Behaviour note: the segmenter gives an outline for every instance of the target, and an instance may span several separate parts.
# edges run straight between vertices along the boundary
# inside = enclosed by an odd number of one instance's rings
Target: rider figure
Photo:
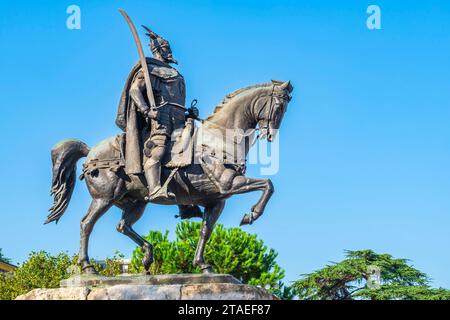
[[[146,89],[143,71],[140,69],[134,76],[129,89],[129,96],[136,106],[138,112],[146,118],[150,124],[150,136],[144,144],[145,148],[143,163],[144,171],[148,186],[149,192],[148,200],[152,201],[170,198],[175,198],[174,194],[170,192],[164,192],[161,186],[161,163],[171,140],[171,136],[173,131],[184,127],[187,116],[196,118],[198,115],[198,109],[194,107],[187,110],[185,107],[185,82],[183,76],[174,68],[169,64],[173,63],[177,65],[177,61],[173,58],[171,49],[168,41],[159,36],[143,25],[148,33],[146,33],[150,38],[150,47],[154,58],[147,58],[147,65],[149,70],[151,83],[156,106],[153,110],[150,106],[146,93]]]

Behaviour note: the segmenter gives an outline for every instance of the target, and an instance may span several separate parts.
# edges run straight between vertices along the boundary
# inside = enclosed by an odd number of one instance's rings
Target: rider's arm
[[[142,93],[146,91],[145,83],[144,79],[138,76],[132,84],[130,90],[130,95],[133,100],[139,109],[139,111],[145,114],[148,112],[149,108]]]

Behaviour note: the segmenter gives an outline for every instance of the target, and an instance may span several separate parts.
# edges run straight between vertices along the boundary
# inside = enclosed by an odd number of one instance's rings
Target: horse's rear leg
[[[144,253],[143,263],[146,274],[149,274],[149,269],[153,261],[153,246],[133,230],[132,225],[142,217],[144,211],[146,206],[146,202],[138,202],[128,207],[123,210],[122,217],[117,227],[117,231],[127,236],[140,246]]]
[[[200,233],[200,237],[195,254],[193,265],[199,267],[203,273],[210,273],[213,271],[210,264],[205,263],[204,256],[204,251],[207,243],[212,233],[214,226],[216,222],[223,210],[225,202],[224,199],[206,207],[202,225]]]
[[[90,263],[88,253],[88,248],[89,238],[94,226],[97,221],[112,205],[110,200],[100,199],[93,199],[87,213],[81,221],[80,226],[80,250],[78,262],[82,269],[83,273],[96,273],[95,269]]]

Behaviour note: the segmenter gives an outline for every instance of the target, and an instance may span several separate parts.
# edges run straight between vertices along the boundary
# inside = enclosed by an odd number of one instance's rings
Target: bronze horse
[[[85,179],[89,192],[93,199],[87,213],[81,221],[79,263],[84,273],[96,273],[89,261],[88,252],[89,237],[97,220],[113,205],[123,209],[122,217],[117,227],[118,231],[128,236],[141,247],[144,253],[143,264],[147,272],[153,260],[153,246],[133,230],[132,225],[140,219],[147,204],[145,183],[140,183],[126,174],[120,160],[114,156],[118,152],[116,136],[105,140],[90,150],[86,144],[78,140],[65,140],[57,144],[52,150],[53,171],[52,190],[54,202],[46,223],[59,220],[65,211],[71,198],[76,180],[76,162],[83,157],[87,157],[86,164],[94,160],[97,167],[88,171],[84,170],[80,179]],[[176,199],[162,204],[176,204],[187,217],[201,216],[203,221],[195,255],[193,265],[198,267],[205,273],[212,272],[212,268],[204,261],[204,251],[215,224],[223,210],[226,199],[233,195],[260,190],[262,195],[257,203],[251,208],[251,212],[243,216],[241,225],[250,224],[261,216],[274,190],[270,179],[261,179],[249,178],[232,166],[195,162],[183,168],[179,168],[169,185],[170,190],[176,195]],[[225,131],[239,129],[245,133],[259,127],[261,139],[266,138],[270,143],[279,128],[288,104],[291,98],[290,94],[293,88],[289,82],[272,81],[272,83],[255,85],[238,90],[228,95],[215,109],[213,114],[203,123],[203,127],[221,131],[225,136]],[[171,170],[164,168],[162,176],[167,179]],[[244,136],[249,147],[251,136]],[[203,213],[199,206],[205,207]],[[247,146],[244,154],[249,151]]]

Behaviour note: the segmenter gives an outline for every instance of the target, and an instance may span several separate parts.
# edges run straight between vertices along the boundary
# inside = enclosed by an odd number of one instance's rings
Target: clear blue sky
[[[281,164],[279,174],[271,178],[277,190],[264,215],[256,224],[243,228],[254,233],[279,252],[279,263],[285,269],[288,280],[342,258],[344,249],[370,249],[412,259],[415,266],[433,277],[435,286],[450,287],[450,231],[450,89],[450,3],[446,1],[275,1],[127,1],[10,1],[2,4],[0,24],[0,71],[2,154],[1,158],[0,247],[15,262],[23,261],[31,250],[78,252],[79,222],[91,201],[84,183],[78,182],[69,208],[58,225],[42,225],[52,200],[49,195],[51,172],[50,148],[62,138],[79,138],[92,146],[106,137],[120,133],[114,122],[119,95],[130,68],[138,59],[128,28],[117,10],[120,6],[127,10],[137,25],[144,23],[171,41],[175,57],[186,80],[188,99],[198,98],[201,116],[208,115],[225,94],[241,87],[274,79],[291,80],[296,89],[281,131]],[[116,248],[129,257],[135,244],[114,229],[121,212],[114,208],[98,222],[91,239],[91,256],[98,259],[113,255]],[[176,208],[151,205],[135,227],[142,235],[149,230],[174,230]],[[236,225],[260,195],[256,194],[235,197],[229,200],[220,222],[229,227]],[[366,7],[371,4],[380,5],[382,12],[382,30],[369,31],[366,27]],[[80,5],[82,15],[81,30],[67,30],[66,25],[66,7],[71,4]],[[249,175],[258,176],[258,167],[249,169]]]

